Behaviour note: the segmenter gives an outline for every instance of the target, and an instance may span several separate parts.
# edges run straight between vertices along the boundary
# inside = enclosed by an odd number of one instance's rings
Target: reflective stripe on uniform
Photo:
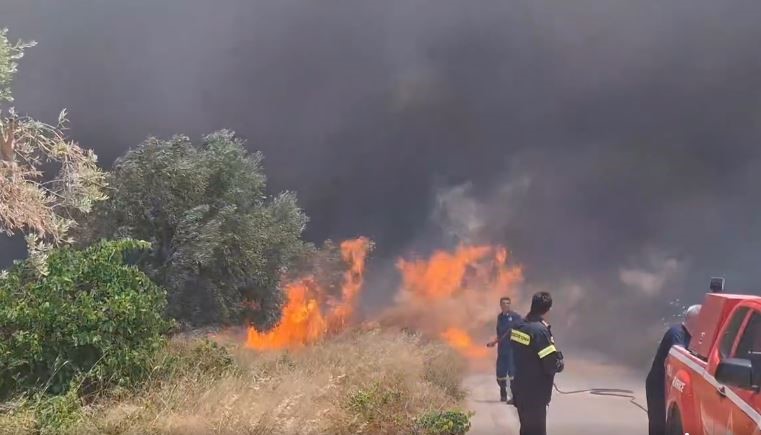
[[[496,379],[499,381],[505,381],[509,378],[507,377],[497,377]]]
[[[530,343],[531,337],[527,334],[516,330],[512,330],[510,339],[518,343],[528,346]]]
[[[540,359],[545,357],[556,351],[556,347],[555,346],[551,344],[538,352]]]

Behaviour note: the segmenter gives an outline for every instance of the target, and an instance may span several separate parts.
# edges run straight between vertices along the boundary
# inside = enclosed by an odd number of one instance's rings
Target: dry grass
[[[157,366],[156,375],[139,394],[114,393],[84,408],[80,419],[71,429],[72,433],[135,434],[153,433],[170,434],[287,434],[414,433],[416,419],[427,412],[458,409],[464,396],[461,386],[465,363],[444,344],[425,342],[415,335],[374,331],[349,332],[321,344],[296,351],[260,353],[240,348],[231,349],[229,360],[224,351],[199,344],[197,340],[176,340]],[[16,422],[19,434],[27,432],[20,425],[29,423]]]
[[[36,422],[34,412],[29,408],[23,406],[23,403],[17,402],[13,402],[4,404],[0,417],[0,435],[23,434],[34,433]]]

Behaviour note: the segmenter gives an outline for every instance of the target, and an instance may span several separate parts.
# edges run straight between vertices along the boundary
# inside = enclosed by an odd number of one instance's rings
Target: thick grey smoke
[[[553,290],[575,310],[560,321],[584,344],[611,349],[610,330],[633,331],[642,337],[660,329],[652,324],[672,311],[667,301],[680,297],[688,304],[699,298],[712,274],[726,274],[729,288],[753,290],[761,287],[761,190],[761,4],[757,1],[661,0],[538,0],[465,2],[458,0],[311,1],[277,0],[180,0],[113,2],[90,0],[0,0],[0,26],[10,27],[12,36],[40,41],[24,61],[15,94],[20,109],[51,120],[62,106],[70,109],[73,137],[96,150],[106,164],[148,135],[195,134],[231,127],[265,153],[273,189],[296,189],[312,220],[308,236],[317,239],[365,234],[377,240],[381,259],[451,242],[453,226],[442,232],[431,222],[440,221],[441,197],[474,220],[463,224],[472,237],[507,244],[526,269],[528,286]],[[2,241],[3,260],[7,262],[8,242]]]

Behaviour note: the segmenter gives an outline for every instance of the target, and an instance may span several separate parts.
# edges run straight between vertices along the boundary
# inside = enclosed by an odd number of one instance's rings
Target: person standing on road
[[[520,435],[546,435],[546,423],[547,407],[550,403],[555,374],[563,372],[564,366],[562,353],[556,348],[550,325],[545,319],[552,306],[552,298],[548,292],[539,292],[532,296],[531,308],[526,318],[512,329],[511,336],[515,366],[515,375],[512,387],[515,405],[518,411],[520,423]]]
[[[665,377],[665,362],[672,346],[677,345],[688,347],[702,305],[692,305],[684,313],[682,323],[670,327],[663,336],[646,379],[646,396],[648,413],[649,435],[664,435],[666,430]]]
[[[510,343],[510,334],[513,326],[522,320],[520,316],[511,310],[511,299],[508,297],[503,297],[499,299],[501,312],[498,314],[496,328],[496,338],[488,343],[486,347],[492,347],[497,346],[496,377],[500,392],[500,400],[509,404],[513,404],[512,384],[514,373],[514,364],[512,351]],[[508,380],[510,381],[511,396],[508,400],[507,391],[507,384]]]

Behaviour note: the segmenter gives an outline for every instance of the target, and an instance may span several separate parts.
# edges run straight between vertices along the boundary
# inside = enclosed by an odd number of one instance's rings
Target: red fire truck
[[[669,435],[712,435],[716,434],[761,435],[761,297],[735,294],[707,293],[698,318],[698,325],[692,336],[688,350],[681,346],[673,346],[666,362],[666,384],[667,426]]]

